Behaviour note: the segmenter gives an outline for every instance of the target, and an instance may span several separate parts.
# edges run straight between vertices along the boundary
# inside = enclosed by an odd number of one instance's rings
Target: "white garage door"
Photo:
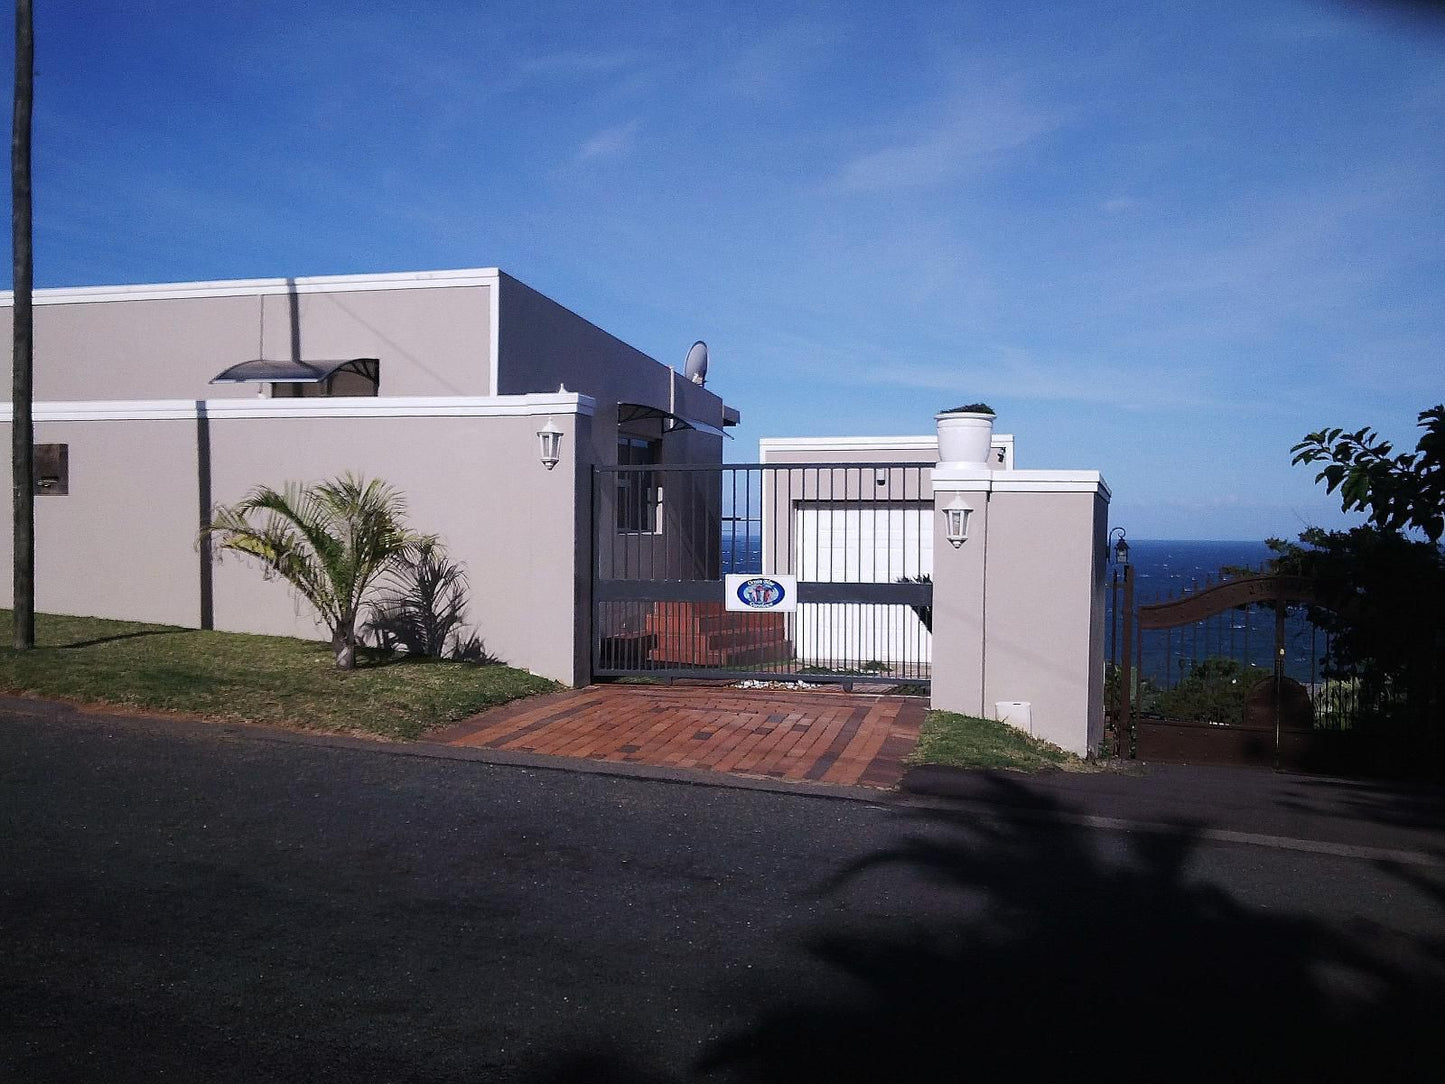
[[[802,581],[887,583],[932,572],[932,530],[931,505],[917,502],[807,502],[795,505],[793,517],[794,567]],[[931,660],[931,637],[917,615],[906,606],[853,603],[801,604],[795,617],[793,643],[804,664],[849,669],[880,669],[898,673]]]

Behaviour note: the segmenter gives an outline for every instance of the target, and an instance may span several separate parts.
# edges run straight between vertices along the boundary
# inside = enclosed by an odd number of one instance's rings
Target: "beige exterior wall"
[[[262,386],[208,384],[225,367],[258,357],[313,360],[370,357],[380,358],[381,396],[489,395],[491,388],[492,314],[495,274],[488,285],[483,272],[469,278],[420,279],[415,276],[374,276],[340,279],[267,280],[130,287],[41,290],[35,294],[35,399],[41,401],[255,398]],[[14,304],[9,294],[0,295],[0,330],[9,353]]]
[[[201,576],[196,528],[200,518],[198,478],[196,465],[197,425],[193,419],[113,421],[36,421],[36,442],[69,444],[69,495],[37,496],[35,503],[36,555],[36,605],[39,612],[112,617],[194,627],[200,623]],[[0,527],[0,553],[9,568],[13,554],[11,517],[5,516]],[[0,599],[8,607],[13,600],[11,576],[4,576]],[[9,422],[0,425],[9,441]]]
[[[499,275],[498,394],[555,392],[560,385],[583,392],[596,400],[594,456],[597,463],[616,464],[617,403],[644,404],[722,428],[724,405],[721,398],[519,281],[503,273]],[[722,438],[697,432],[673,433],[664,440],[665,462],[720,462]]]
[[[592,465],[617,463],[618,403],[638,403],[721,427],[727,411],[718,397],[495,268],[422,273],[42,290],[35,294],[37,419],[37,440],[71,444],[71,496],[39,500],[39,608],[195,626],[210,618],[219,629],[318,636],[311,618],[286,592],[234,558],[203,572],[195,538],[204,505],[234,501],[253,485],[320,480],[348,470],[384,477],[410,497],[415,527],[440,534],[473,577],[472,617],[491,650],[514,664],[569,682],[587,679],[592,539]],[[716,534],[721,494],[715,481],[671,485],[662,502],[662,529],[646,535],[608,531],[616,516],[605,493],[602,543],[682,579],[708,573],[702,539]],[[269,399],[267,386],[209,384],[221,369],[258,356],[279,359],[380,358],[380,397]],[[687,429],[661,435],[662,464],[721,462],[723,438]],[[536,430],[550,415],[564,431],[562,462],[550,473],[538,461]],[[555,399],[562,383],[572,392],[573,407],[509,414],[522,397]],[[450,409],[459,397],[497,397],[491,414]],[[8,341],[13,299],[0,293],[0,332]],[[661,436],[656,420],[627,425],[637,435]],[[226,416],[228,411],[274,408],[258,417]],[[197,402],[208,404],[209,420],[198,424]]]
[[[723,438],[693,429],[665,432],[661,421],[653,419],[619,423],[619,403],[640,404],[719,427],[723,425],[723,399],[503,272],[499,277],[498,386],[502,394],[553,392],[560,386],[583,391],[597,402],[592,422],[591,460],[597,464],[616,465],[618,432],[661,441],[661,465],[721,462]],[[709,575],[705,554],[716,545],[703,540],[715,537],[722,508],[717,479],[667,473],[656,532],[616,532],[615,492],[598,493],[599,567],[622,578],[691,579]]]
[[[569,683],[587,680],[587,646],[586,489],[588,465],[575,451],[590,440],[589,401],[537,405],[533,412],[495,416],[364,416],[225,417],[226,400],[211,403],[212,416],[202,427],[195,418],[38,421],[37,441],[70,443],[70,494],[37,499],[37,606],[41,611],[148,620],[190,627],[202,625],[202,560],[196,543],[203,489],[208,485],[213,503],[234,503],[256,484],[279,487],[289,481],[317,481],[349,471],[386,479],[408,498],[411,526],[441,536],[453,558],[466,566],[472,585],[468,617],[492,652],[514,665]],[[211,568],[214,626],[221,630],[324,638],[310,610],[241,557],[228,556]],[[540,463],[536,431],[549,416],[564,431],[562,463],[550,472]],[[209,477],[199,468],[200,434],[209,435]],[[277,414],[304,410],[279,400],[263,405]],[[10,553],[9,519],[0,530],[0,548]],[[369,400],[383,410],[387,400]]]
[[[1029,702],[1033,734],[1082,756],[1096,750],[1103,734],[1103,608],[1108,489],[1094,472],[1020,472],[988,478],[985,471],[938,471],[934,488],[940,507],[961,496],[973,509],[967,542],[956,548],[946,540],[944,516],[935,516],[933,706],[994,719],[998,701]]]
[[[1104,543],[1099,531],[1107,524],[1107,502],[1091,493],[1003,493],[994,493],[986,523],[987,563],[983,706],[990,717],[999,701],[1028,701],[1032,707],[1032,734],[1081,755],[1097,750],[1102,736],[1102,650],[1104,569]]]

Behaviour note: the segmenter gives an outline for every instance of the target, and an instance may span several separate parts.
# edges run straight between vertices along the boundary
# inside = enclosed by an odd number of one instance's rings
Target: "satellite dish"
[[[693,382],[699,385],[705,385],[708,366],[708,349],[706,343],[699,340],[688,351],[685,364],[685,376]]]

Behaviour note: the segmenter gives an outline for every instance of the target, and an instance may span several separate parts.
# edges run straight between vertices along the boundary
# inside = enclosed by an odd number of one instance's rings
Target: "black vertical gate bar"
[[[1274,684],[1274,770],[1279,772],[1281,765],[1281,716],[1280,707],[1282,696],[1282,682],[1285,657],[1286,613],[1286,603],[1279,599],[1275,604],[1275,641]]]
[[[828,480],[828,520],[829,524],[828,539],[829,580],[833,579],[834,573],[832,563],[838,554],[837,537],[837,506],[833,499],[836,492],[836,480],[838,467],[829,467]],[[830,645],[827,659],[836,666],[839,661],[837,657],[843,649],[838,642],[839,634],[839,625],[836,608],[832,612],[834,620],[829,623],[830,633]],[[842,576],[846,580],[848,557],[846,539],[841,557]]]
[[[813,653],[817,652],[822,629],[820,607],[811,607],[808,615],[810,628],[808,640]],[[822,574],[819,562],[821,523],[818,517],[813,518],[813,528],[811,573],[814,578],[821,579]],[[821,470],[816,468],[813,472],[813,484],[812,496],[815,504],[822,487]],[[804,498],[808,496],[806,471],[804,473]]]
[[[1191,625],[1190,648],[1190,660],[1189,669],[1191,674],[1198,663],[1199,622],[1195,622]],[[1180,678],[1182,683],[1185,671],[1181,668]],[[1197,592],[1197,582],[1195,586]]]
[[[1251,605],[1247,605],[1244,612],[1245,616],[1244,635],[1244,654],[1247,667],[1253,666],[1254,662],[1250,647],[1252,624],[1255,607]]]
[[[1134,758],[1137,753],[1138,729],[1135,723],[1135,717],[1138,713],[1135,705],[1142,701],[1142,678],[1140,684],[1140,695],[1136,696],[1131,688],[1130,696],[1128,736],[1129,744],[1129,758]],[[1135,609],[1133,603],[1132,572],[1126,570],[1125,590],[1126,594],[1126,610],[1131,624],[1136,624]],[[1136,663],[1135,672],[1142,675],[1143,657],[1143,638],[1140,634],[1135,641]]]
[[[1119,682],[1119,708],[1116,726],[1116,756],[1122,758],[1129,755],[1130,740],[1128,736],[1132,734],[1132,713],[1134,698],[1132,692],[1133,671],[1129,659],[1133,647],[1132,638],[1134,624],[1132,567],[1127,565],[1124,569],[1124,599],[1125,613],[1123,637],[1124,666]],[[1140,657],[1142,665],[1142,636]]]
[[[1119,571],[1117,566],[1112,570],[1111,579],[1110,608],[1110,636],[1109,661],[1117,670],[1119,663],[1117,648],[1119,589]]]
[[[1318,659],[1317,646],[1317,629],[1311,622],[1310,631],[1310,695],[1312,704],[1318,705],[1323,702],[1320,695],[1322,691],[1317,680]],[[1328,707],[1325,703],[1325,710],[1328,711]]]
[[[1171,676],[1173,669],[1173,629],[1165,629],[1165,648],[1163,658],[1164,671],[1161,682],[1161,688],[1167,691],[1171,686]]]
[[[596,587],[600,574],[599,564],[602,558],[601,535],[599,512],[599,475],[594,467],[589,478],[589,501],[591,509],[590,525],[592,550],[588,564],[588,592],[591,627],[589,631],[589,651],[591,671],[594,675],[601,667],[602,656],[601,647],[602,634],[606,626],[601,613],[602,603],[597,594]]]

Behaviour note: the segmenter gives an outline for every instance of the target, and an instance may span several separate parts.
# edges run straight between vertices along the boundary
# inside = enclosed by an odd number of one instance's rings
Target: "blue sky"
[[[1415,413],[1445,397],[1445,20],[1399,8],[1327,2],[622,5],[586,3],[331,3],[37,0],[36,285],[51,286],[499,266],[660,359],[679,366],[694,338],[710,343],[713,387],[745,414],[729,459],[753,460],[759,436],[927,433],[936,409],[985,398],[1018,440],[1019,467],[1101,468],[1115,493],[1111,519],[1136,537],[1254,538],[1349,522],[1287,450],[1302,434],[1325,425],[1370,425],[1413,447]]]

